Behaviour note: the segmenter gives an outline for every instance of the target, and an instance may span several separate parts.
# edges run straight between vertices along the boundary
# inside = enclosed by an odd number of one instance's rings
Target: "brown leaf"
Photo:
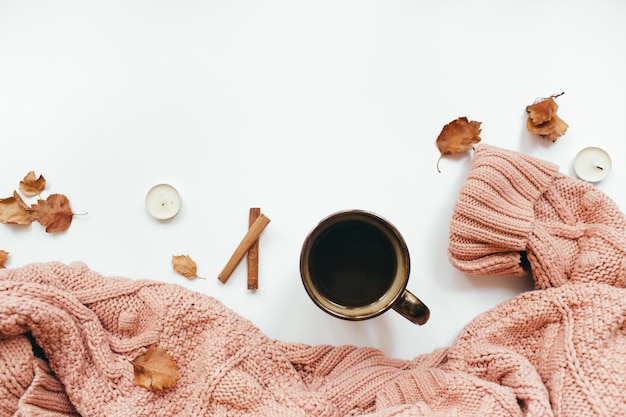
[[[0,250],[0,269],[5,268],[5,264],[8,258],[8,255],[9,253],[3,250]]]
[[[32,212],[33,218],[39,222],[42,226],[46,227],[46,232],[51,233],[66,231],[70,226],[74,215],[71,209],[69,200],[63,194],[52,194],[45,200],[38,200],[38,204],[33,204],[30,210]]]
[[[20,183],[20,189],[25,196],[31,196],[40,195],[45,188],[46,182],[45,178],[41,174],[37,179],[34,171],[30,171],[24,178]]]
[[[561,119],[558,115],[554,115],[552,119],[539,125],[533,124],[530,118],[527,121],[527,128],[531,133],[536,134],[554,143],[559,137],[564,135],[568,129],[569,125]]]
[[[0,199],[0,222],[7,224],[12,224],[27,225],[31,224],[34,219],[30,212],[30,208],[22,199],[15,190],[12,197]]]
[[[444,126],[436,141],[436,143],[441,155],[437,163],[437,169],[440,173],[438,166],[439,161],[443,156],[466,151],[472,149],[473,145],[480,142],[481,122],[475,121],[470,121],[465,117],[459,117]]]
[[[189,279],[198,278],[197,271],[197,266],[195,262],[187,255],[179,255],[177,256],[172,256],[172,264],[174,271],[180,274]]]
[[[525,108],[529,115],[526,125],[529,132],[536,134],[554,143],[559,137],[564,135],[568,129],[569,125],[560,118],[557,114],[558,106],[554,99],[565,93],[560,93],[540,100]]]
[[[145,354],[140,355],[131,362],[134,368],[134,380],[136,385],[151,390],[161,390],[169,388],[175,384],[180,377],[176,364],[168,353],[164,349],[156,347],[150,347]]]
[[[555,116],[558,109],[556,102],[553,97],[550,97],[537,102],[532,105],[526,107],[526,110],[529,114],[529,118],[533,124],[538,125],[546,122],[550,120]]]

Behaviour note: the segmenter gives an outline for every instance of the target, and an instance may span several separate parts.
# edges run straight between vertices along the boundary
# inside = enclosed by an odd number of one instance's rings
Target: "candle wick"
[[[603,171],[603,167],[602,167],[598,165],[597,165],[594,167]]]

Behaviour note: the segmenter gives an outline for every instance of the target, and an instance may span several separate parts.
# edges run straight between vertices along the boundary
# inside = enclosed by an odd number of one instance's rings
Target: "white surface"
[[[8,197],[30,169],[47,177],[49,193],[65,193],[78,215],[66,233],[49,235],[37,223],[27,227],[0,225],[0,248],[10,252],[8,267],[48,261],[82,261],[103,274],[168,281],[213,296],[260,327],[270,337],[292,342],[343,344],[378,347],[391,356],[409,358],[449,344],[471,318],[532,286],[527,278],[471,278],[454,269],[446,258],[448,226],[453,205],[470,166],[470,153],[444,159],[437,174],[435,140],[444,124],[462,115],[482,122],[482,142],[523,152],[559,164],[563,172],[573,176],[573,157],[585,146],[606,148],[613,160],[612,173],[597,186],[623,207],[626,203],[622,181],[626,168],[623,122],[626,111],[626,2],[616,1],[362,1],[358,0],[264,1],[6,1],[0,0],[0,195]],[[323,313],[308,298],[299,278],[298,263],[302,240],[317,221],[334,211],[356,207],[376,212],[395,224],[408,242],[413,270],[408,287],[431,308],[431,320],[420,328],[392,311],[366,322],[346,322]],[[249,207],[258,206],[272,221],[261,236],[259,291],[247,291],[245,260],[224,286],[216,277],[247,230]],[[571,126],[554,144],[526,132],[526,107],[538,98],[561,92],[558,115]],[[165,182],[177,187],[184,202],[181,212],[168,222],[158,221],[148,214],[143,200],[151,186]],[[198,262],[198,274],[208,279],[189,282],[171,270],[171,255],[187,254]]]

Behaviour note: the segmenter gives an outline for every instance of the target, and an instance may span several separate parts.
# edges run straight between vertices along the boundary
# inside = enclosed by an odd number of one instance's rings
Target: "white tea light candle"
[[[172,186],[168,184],[158,184],[150,189],[146,196],[146,207],[152,216],[160,220],[165,220],[174,217],[179,211],[181,207],[181,200],[178,191]]]
[[[603,149],[596,147],[588,147],[581,150],[577,155],[574,162],[574,169],[578,177],[583,180],[590,182],[598,182],[606,178],[612,167],[612,162],[608,153]]]

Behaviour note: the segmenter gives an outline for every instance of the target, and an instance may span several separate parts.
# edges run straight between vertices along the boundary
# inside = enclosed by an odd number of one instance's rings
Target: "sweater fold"
[[[471,320],[450,345],[408,360],[390,358],[371,347],[308,345],[269,339],[259,328],[212,297],[189,291],[178,285],[119,277],[106,277],[79,262],[68,265],[54,262],[0,270],[0,417],[19,416],[198,416],[441,417],[445,416],[546,417],[626,416],[626,219],[610,199],[591,186],[558,173],[555,165],[520,154],[481,144],[451,219],[449,255],[453,265],[468,274],[532,274],[537,289],[513,297]],[[152,346],[164,349],[177,364],[180,378],[171,388],[154,392],[135,385],[132,360]],[[531,267],[524,270],[524,259]]]

